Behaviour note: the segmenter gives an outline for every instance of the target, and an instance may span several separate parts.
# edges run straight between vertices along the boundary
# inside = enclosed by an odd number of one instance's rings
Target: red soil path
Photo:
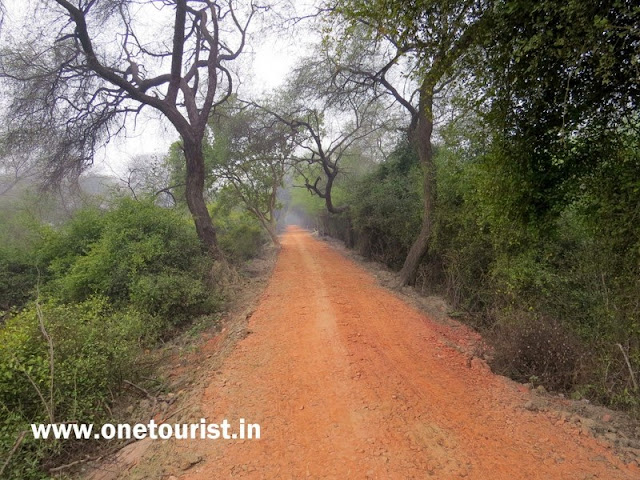
[[[531,396],[523,387],[491,373],[479,359],[472,360],[453,346],[473,342],[475,335],[464,327],[450,327],[434,322],[377,284],[370,274],[303,230],[292,228],[282,237],[283,247],[271,279],[249,324],[250,335],[239,343],[205,391],[201,407],[209,422],[244,419],[261,424],[261,440],[199,441],[188,446],[204,459],[179,476],[185,480],[229,478],[282,479],[320,478],[325,479],[451,479],[462,478],[483,480],[518,479],[640,479],[636,467],[627,467],[612,454],[611,450],[574,426],[543,413],[522,408]]]

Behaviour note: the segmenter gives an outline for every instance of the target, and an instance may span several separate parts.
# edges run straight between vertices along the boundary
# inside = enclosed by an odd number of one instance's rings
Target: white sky
[[[133,157],[144,154],[151,154],[163,156],[167,153],[170,145],[180,138],[172,126],[157,113],[150,108],[146,108],[144,113],[140,117],[135,128],[128,128],[126,135],[111,140],[107,148],[97,152],[93,172],[107,174],[122,173]],[[272,36],[264,39],[262,44],[249,46],[255,51],[248,51],[243,56],[246,62],[250,62],[244,76],[240,87],[244,95],[259,95],[271,92],[282,84],[296,61],[304,52],[304,47],[297,45],[293,45],[285,38]]]

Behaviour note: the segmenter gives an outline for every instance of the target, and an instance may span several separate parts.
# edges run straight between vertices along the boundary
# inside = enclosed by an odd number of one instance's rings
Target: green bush
[[[113,310],[106,298],[95,297],[79,304],[61,304],[54,301],[45,302],[40,307],[31,303],[22,312],[12,315],[0,331],[0,411],[1,451],[8,452],[21,431],[28,430],[26,442],[11,462],[8,478],[38,478],[36,464],[44,457],[60,450],[64,445],[51,441],[36,441],[31,437],[29,424],[37,422],[50,423],[51,414],[56,422],[98,423],[108,416],[107,405],[111,402],[112,394],[125,379],[135,379],[140,373],[137,359],[144,344],[148,344],[155,335],[157,328],[152,317],[131,310],[125,311]],[[50,366],[49,345],[40,327],[41,321],[53,347],[53,389]]]
[[[421,175],[416,156],[408,145],[401,145],[386,163],[380,165],[378,169],[366,176],[357,183],[350,201],[352,205],[353,226],[357,238],[356,243],[361,252],[365,255],[384,262],[393,267],[401,266],[413,240],[420,228],[422,209],[420,194]]]
[[[21,480],[40,480],[52,478],[42,470],[41,461],[49,456],[60,451],[60,445],[33,439],[32,435],[28,433],[24,437],[17,451],[11,459],[4,472],[2,478]],[[6,457],[27,428],[31,429],[21,414],[11,411],[0,405],[0,466],[4,465]]]
[[[33,297],[34,288],[37,282],[38,272],[36,267],[37,261],[34,254],[35,246],[39,241],[41,230],[41,226],[28,215],[21,211],[17,205],[10,204],[0,211],[0,313],[16,307],[20,307]]]
[[[0,251],[0,288],[13,289],[24,283],[26,296],[7,299],[13,308],[27,300],[39,280],[40,306],[30,302],[21,310],[14,308],[0,328],[0,451],[8,452],[22,431],[29,429],[30,422],[49,422],[52,413],[56,422],[100,423],[108,418],[109,405],[125,379],[135,380],[141,372],[138,360],[144,348],[194,317],[213,313],[221,302],[208,283],[211,261],[201,247],[190,219],[178,211],[158,207],[150,200],[120,199],[108,211],[91,208],[78,211],[71,220],[59,227],[40,227],[39,236],[23,251],[16,250],[3,256],[7,249]],[[64,453],[74,446],[69,442],[35,441],[28,435],[5,474],[12,478],[44,478],[42,471],[55,455]],[[53,390],[51,381],[49,345],[40,327],[39,317],[52,341],[54,356]]]
[[[214,212],[213,216],[215,225],[218,232],[218,238],[220,246],[231,262],[240,263],[257,256],[259,252],[266,240],[265,233],[258,220],[245,211],[237,208],[229,208],[225,205],[217,204],[212,207]]]
[[[437,199],[430,247],[419,268],[415,284],[424,291],[444,295],[457,312],[487,333],[496,350],[495,367],[521,381],[533,377],[548,387],[587,395],[610,406],[640,407],[640,392],[634,389],[633,375],[640,370],[640,187],[640,138],[635,130],[613,132],[608,136],[571,138],[563,150],[535,150],[523,139],[498,138],[488,142],[486,128],[469,117],[461,126],[453,124],[441,130],[443,142],[434,149],[437,172]],[[419,228],[421,216],[421,172],[409,147],[404,145],[370,174],[359,177],[351,190],[350,222],[308,209],[307,213],[330,224],[327,233],[345,239],[344,229],[352,224],[361,253],[399,269]]]
[[[130,302],[134,308],[165,319],[169,326],[176,326],[199,315],[209,313],[215,310],[219,303],[218,299],[210,292],[210,288],[199,278],[191,273],[170,270],[154,275],[143,275],[136,279],[130,289]]]
[[[92,245],[99,240],[105,228],[104,212],[96,208],[90,207],[76,211],[71,219],[58,228],[51,227],[44,229],[38,251],[39,263],[44,266],[48,266],[48,272],[52,277],[64,275],[78,258],[88,253]]]
[[[14,307],[19,307],[23,305],[31,298],[34,287],[37,282],[37,270],[33,260],[20,252],[4,249],[0,247],[0,311],[7,311]]]
[[[192,225],[178,212],[156,206],[150,200],[141,202],[123,198],[112,210],[101,213],[95,210],[82,212],[60,230],[49,234],[43,252],[43,263],[49,262],[48,275],[50,279],[43,291],[65,302],[81,302],[94,295],[107,296],[114,305],[125,306],[131,304],[149,314],[171,316],[169,323],[177,323],[175,316],[199,313],[215,307],[207,288],[203,283],[210,260],[203,252]]]

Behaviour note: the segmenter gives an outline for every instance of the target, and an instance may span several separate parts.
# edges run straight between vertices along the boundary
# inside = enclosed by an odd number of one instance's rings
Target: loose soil
[[[440,321],[405,301],[399,294],[379,286],[374,276],[327,244],[298,228],[291,228],[282,236],[282,248],[271,278],[245,328],[223,338],[237,338],[237,343],[225,358],[213,363],[207,349],[202,350],[200,379],[193,388],[182,393],[168,422],[239,420],[261,424],[261,440],[201,441],[180,440],[148,442],[136,458],[109,478],[191,480],[234,478],[263,479],[453,479],[460,478],[484,480],[546,479],[640,479],[640,468],[630,456],[620,457],[607,439],[594,437],[584,421],[548,406],[553,403],[524,386],[493,374],[482,359],[475,356],[482,339],[475,332],[452,320]],[[227,344],[217,337],[211,341],[212,348]]]

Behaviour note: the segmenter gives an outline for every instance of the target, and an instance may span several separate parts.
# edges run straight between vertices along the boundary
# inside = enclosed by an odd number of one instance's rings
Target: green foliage
[[[0,312],[9,310],[14,307],[22,307],[32,296],[38,274],[36,266],[36,260],[33,255],[33,249],[40,236],[40,226],[28,213],[21,211],[17,205],[11,205],[5,209],[0,209]]]
[[[31,296],[32,292],[37,280],[37,271],[31,259],[20,252],[13,251],[5,248],[0,248],[0,311],[5,311],[15,306],[21,306],[25,304]]]
[[[42,245],[38,252],[41,265],[48,265],[48,270],[53,278],[65,275],[77,259],[87,254],[92,246],[100,237],[104,229],[102,218],[104,212],[96,208],[88,208],[77,211],[73,218],[59,229],[51,228],[43,232]]]
[[[350,22],[353,29],[361,28],[359,24],[368,25],[374,36],[391,39],[394,45],[402,46],[404,50],[414,52],[416,67],[413,74],[423,80],[427,77],[427,81],[434,86],[444,74],[449,74],[454,61],[462,54],[472,41],[479,41],[482,32],[478,28],[485,13],[489,10],[489,3],[481,0],[467,1],[445,0],[416,0],[409,2],[398,0],[350,0],[339,2],[336,6],[336,11]]]
[[[257,256],[265,241],[265,233],[256,217],[251,215],[247,211],[235,207],[231,199],[234,197],[227,197],[223,195],[212,207],[214,222],[217,229],[219,242],[222,249],[231,261],[237,264]]]
[[[156,335],[154,322],[148,317],[133,310],[123,311],[113,310],[106,298],[95,297],[84,302],[76,304],[61,304],[51,301],[41,305],[43,323],[54,345],[55,372],[54,409],[56,417],[67,418],[71,416],[91,420],[104,408],[99,405],[104,400],[109,388],[131,374],[138,348],[141,344]],[[0,365],[3,370],[0,382],[1,404],[12,409],[19,408],[25,417],[32,419],[44,419],[41,402],[28,379],[29,375],[48,401],[49,377],[48,345],[40,331],[36,305],[30,305],[19,313],[12,316],[0,332],[2,348],[0,352]]]
[[[409,146],[401,145],[392,157],[375,171],[362,179],[357,185],[350,201],[353,213],[353,226],[358,239],[357,243],[364,254],[385,262],[394,267],[400,267],[421,225],[421,200],[420,195],[421,173],[416,156]]]
[[[43,291],[66,302],[81,302],[94,295],[106,296],[116,305],[132,305],[149,314],[163,316],[170,324],[177,324],[189,316],[212,309],[212,300],[201,282],[210,260],[202,252],[197,238],[187,220],[176,211],[161,208],[148,201],[139,202],[131,199],[123,199],[111,210],[103,213],[96,210],[81,212],[60,230],[49,233],[43,252],[42,263],[49,264],[48,275],[52,278],[45,286]]]
[[[442,268],[442,276],[430,288],[443,290],[456,307],[465,309],[491,329],[497,347],[496,368],[519,379],[535,374],[549,387],[579,390],[605,403],[626,406],[632,405],[639,392],[632,392],[632,382],[622,354],[616,344],[620,343],[637,370],[640,345],[637,311],[640,297],[640,230],[635,219],[640,213],[640,174],[637,150],[638,135],[630,130],[620,130],[605,144],[593,144],[590,136],[574,139],[564,158],[577,157],[587,150],[601,152],[600,163],[580,171],[560,170],[543,172],[520,167],[517,160],[527,156],[529,152],[494,147],[478,148],[479,138],[467,137],[467,148],[441,148],[438,153],[439,196],[434,238],[429,258],[439,260],[424,267]],[[587,363],[582,354],[587,348],[595,353]],[[563,357],[563,347],[570,357]],[[551,183],[542,183],[555,176]]]
[[[598,152],[600,162],[583,163],[584,169],[537,170],[525,165],[529,154],[520,143],[487,142],[487,125],[469,115],[460,124],[452,123],[441,131],[443,143],[436,148],[438,191],[436,213],[429,252],[421,264],[417,282],[424,291],[444,294],[455,309],[483,329],[496,348],[494,368],[524,382],[532,375],[548,387],[586,395],[609,405],[634,408],[640,403],[626,364],[625,354],[636,372],[640,367],[640,321],[637,314],[640,304],[640,166],[638,130],[628,128],[609,133],[607,143],[592,144],[593,136],[575,137],[561,158],[573,163],[587,152]],[[352,183],[350,220],[363,253],[398,269],[421,221],[420,172],[409,149],[403,147],[369,174]]]
[[[59,452],[59,445],[34,439],[28,433],[22,442],[18,451],[7,466],[3,474],[3,479],[38,480],[50,479],[52,477],[41,470],[41,463],[44,458]],[[20,438],[28,425],[20,413],[10,411],[0,406],[0,454],[0,459],[4,465],[5,456],[14,446],[15,442]]]
[[[49,423],[51,413],[57,422],[74,421],[86,423],[99,422],[107,418],[108,412],[105,408],[111,400],[112,393],[126,378],[134,378],[140,373],[137,361],[141,344],[146,343],[156,335],[156,325],[152,318],[132,310],[124,311],[113,310],[106,298],[95,297],[80,304],[65,304],[49,301],[40,306],[42,322],[51,339],[54,351],[54,373],[52,395],[50,389],[51,381],[49,346],[39,327],[38,307],[33,304],[9,318],[0,332],[0,430],[0,450],[8,452],[21,431],[30,431],[29,424],[39,422]],[[40,478],[42,474],[38,472],[38,461],[47,456],[60,451],[63,446],[60,442],[34,440],[28,433],[24,444],[11,461],[7,478]]]
[[[640,9],[631,2],[612,0],[601,1],[587,0],[560,2],[548,0],[533,3],[525,0],[510,0],[496,5],[493,43],[488,49],[488,62],[483,67],[484,72],[493,75],[499,101],[494,104],[500,109],[503,120],[522,139],[535,140],[528,145],[536,147],[537,153],[552,152],[555,146],[573,133],[582,131],[585,125],[610,125],[613,119],[620,120],[637,106],[638,90],[638,71],[633,58],[637,58],[637,46],[640,39]]]
[[[494,319],[503,326],[515,312],[525,312],[532,324],[540,315],[562,321],[564,328],[573,333],[594,352],[590,373],[576,389],[607,403],[623,406],[639,405],[640,392],[635,391],[625,356],[637,372],[640,344],[638,311],[640,294],[639,218],[640,185],[638,149],[638,72],[636,64],[640,32],[637,28],[640,10],[630,2],[526,2],[515,0],[497,5],[494,43],[489,49],[484,76],[494,89],[488,120],[495,136],[481,163],[477,201],[483,213],[495,253],[489,265]]]
[[[488,291],[490,287],[487,281],[489,274],[489,266],[495,254],[490,233],[490,221],[486,207],[478,198],[480,187],[479,183],[484,180],[475,149],[478,145],[472,144],[462,149],[463,142],[457,136],[460,132],[450,128],[443,132],[448,144],[436,148],[436,163],[438,183],[438,193],[431,245],[418,277],[423,278],[423,288],[442,291],[457,310],[483,312],[489,302]],[[513,239],[513,232],[507,232],[507,239]],[[473,130],[466,124],[463,131],[468,132]]]
[[[56,422],[99,423],[108,419],[110,403],[125,379],[135,380],[141,373],[140,360],[143,349],[197,316],[210,316],[221,302],[206,281],[211,264],[207,255],[203,252],[189,220],[178,211],[160,208],[150,200],[120,199],[107,210],[89,208],[77,212],[72,219],[58,228],[39,226],[34,227],[33,241],[24,244],[24,248],[0,249],[0,265],[25,267],[25,271],[0,270],[0,278],[10,289],[25,284],[25,297],[6,297],[13,309],[0,326],[0,451],[8,452],[22,431],[29,430],[29,423],[40,422],[50,423],[52,414]],[[28,435],[17,454],[12,459],[7,474],[12,478],[44,478],[41,462],[74,447],[69,442],[35,441]],[[17,310],[35,287],[39,281],[39,304],[32,302]],[[54,373],[51,379],[49,345],[40,325],[40,318],[52,342]]]
[[[173,326],[183,323],[197,315],[206,314],[215,310],[220,302],[209,291],[209,287],[197,276],[190,272],[183,272],[177,269],[173,270],[168,269],[162,273],[142,275],[137,278],[130,288],[130,302],[133,307],[139,310],[164,319]]]
[[[282,187],[284,177],[289,167],[289,156],[293,148],[290,128],[280,122],[275,122],[272,116],[259,108],[229,102],[224,108],[217,111],[210,120],[212,137],[206,146],[205,155],[212,176],[225,182],[221,193],[234,201],[235,205],[243,205],[245,209],[259,221],[271,237],[273,242],[277,244],[275,211],[280,207],[277,200],[278,189]]]
[[[291,197],[290,208],[301,210],[310,216],[315,217],[321,214],[326,209],[324,200],[317,196],[312,194],[305,188],[300,186],[304,184],[304,180],[300,177],[295,177],[292,182],[296,187],[291,188]]]

